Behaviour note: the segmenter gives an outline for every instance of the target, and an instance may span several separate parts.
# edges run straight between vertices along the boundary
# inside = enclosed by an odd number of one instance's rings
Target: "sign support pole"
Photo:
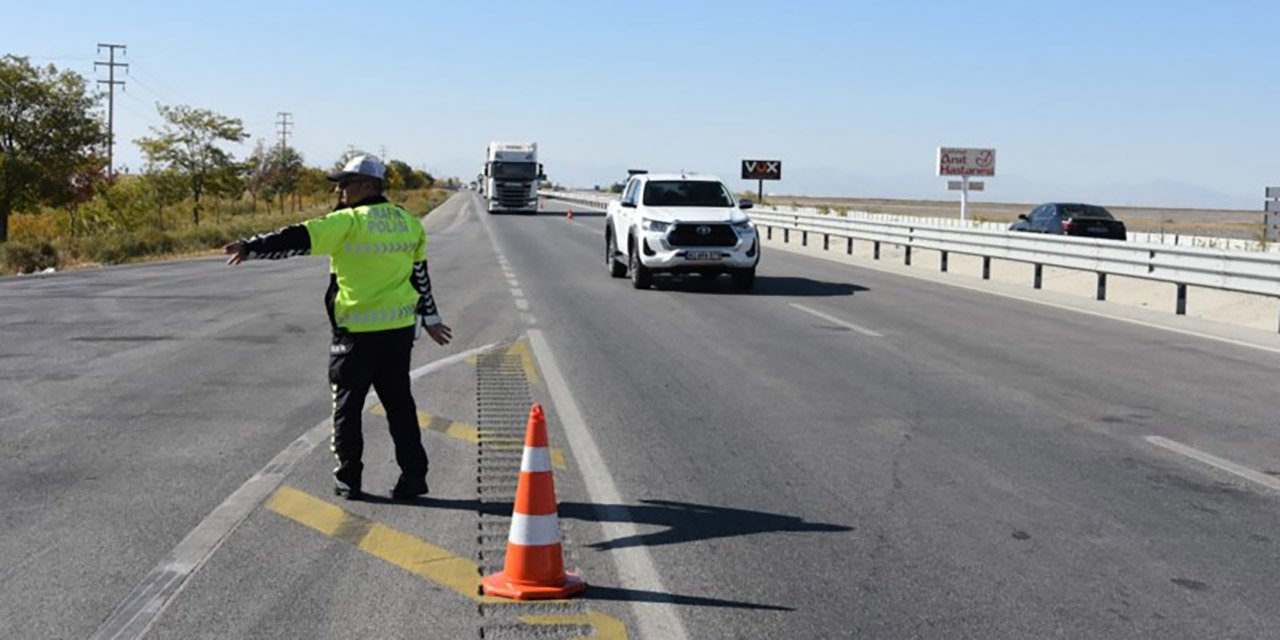
[[[962,180],[961,201],[960,218],[962,222],[967,221],[967,200],[969,185],[969,175],[963,175]]]
[[[763,194],[763,179],[758,179],[758,199],[761,205],[765,204],[764,203]]]

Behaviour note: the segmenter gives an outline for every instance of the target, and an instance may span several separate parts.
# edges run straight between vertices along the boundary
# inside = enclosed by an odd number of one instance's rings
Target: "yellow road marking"
[[[287,486],[281,486],[265,504],[268,509],[326,535],[354,545],[372,555],[471,599],[486,602],[506,602],[506,600],[478,595],[481,577],[475,563],[401,531],[351,513],[332,504]]]
[[[480,436],[476,426],[458,421],[453,421],[418,409],[419,422],[423,429],[438,432],[452,438],[468,442],[472,444],[479,444]],[[486,442],[502,443],[491,448],[498,451],[523,451],[523,437],[511,437],[485,436]],[[551,461],[554,468],[561,470],[567,470],[566,457],[561,449],[552,447],[550,451]],[[385,407],[379,403],[370,410],[372,414],[385,417],[386,413]]]
[[[563,452],[557,448],[551,448],[549,451],[551,462],[554,468],[563,470],[567,469],[567,467]]]
[[[520,358],[525,375],[530,384],[538,385],[538,376],[536,367],[532,357],[532,353],[525,338],[522,338],[517,341],[507,350],[506,354],[510,356],[517,356]]]
[[[480,595],[481,576],[479,567],[475,562],[454,554],[445,549],[391,527],[349,512],[335,505],[288,486],[281,486],[265,503],[267,509],[325,535],[353,545],[367,553],[476,602],[522,604],[518,601]],[[564,616],[519,616],[520,621],[535,625],[564,624],[589,624],[595,629],[594,638],[627,639],[626,627],[621,621],[603,613],[590,611],[585,614]],[[542,602],[568,602],[563,599]]]
[[[531,351],[525,338],[521,338],[505,349],[504,355],[519,357],[527,380],[532,384],[538,384],[538,379],[537,368],[533,359]],[[478,364],[480,356],[467,357],[467,362],[473,365]]]
[[[592,626],[596,632],[590,638],[610,640],[626,640],[628,636],[626,626],[616,618],[597,612],[589,612],[584,614],[568,615],[540,615],[520,616],[519,620],[528,624],[537,625],[584,624]],[[573,639],[586,638],[586,636],[578,636]]]

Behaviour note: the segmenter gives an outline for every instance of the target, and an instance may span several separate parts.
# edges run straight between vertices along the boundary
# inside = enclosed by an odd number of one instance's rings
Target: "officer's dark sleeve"
[[[310,254],[312,248],[310,234],[301,223],[284,227],[275,232],[256,235],[240,241],[245,250],[247,259],[280,259]]]
[[[441,318],[433,294],[427,267],[427,262],[423,260],[414,263],[413,272],[411,279],[413,286],[419,294],[419,298],[415,312],[421,317],[424,325],[430,326],[442,323]]]

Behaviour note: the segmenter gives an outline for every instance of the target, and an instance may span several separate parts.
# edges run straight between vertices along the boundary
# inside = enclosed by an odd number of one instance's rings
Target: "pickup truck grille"
[[[677,224],[668,235],[669,245],[680,247],[731,247],[737,245],[738,237],[728,224]],[[706,233],[698,233],[700,228],[706,231]]]

